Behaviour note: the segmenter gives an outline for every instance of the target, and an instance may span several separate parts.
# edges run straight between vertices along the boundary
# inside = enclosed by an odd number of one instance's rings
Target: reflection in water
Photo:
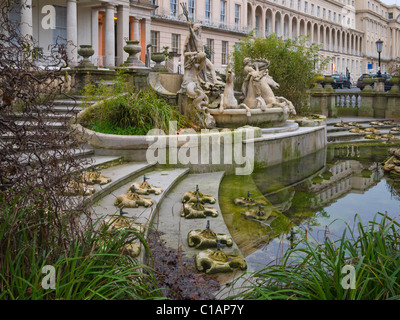
[[[267,264],[283,254],[290,245],[290,230],[293,225],[298,233],[295,237],[300,238],[306,236],[321,241],[327,236],[340,236],[345,228],[345,222],[352,224],[355,214],[360,214],[362,221],[366,222],[372,219],[376,212],[387,212],[393,217],[399,215],[400,203],[397,190],[400,190],[400,179],[385,175],[380,164],[387,156],[387,148],[383,146],[343,146],[330,148],[298,160],[255,171],[246,181],[237,181],[237,176],[225,178],[221,187],[220,198],[224,203],[220,208],[235,240],[238,244],[249,263]],[[246,194],[248,186],[262,194],[276,213],[275,218],[276,223],[271,223],[271,229],[257,222],[249,222],[240,217],[236,216],[234,225],[230,224],[229,215],[235,216],[237,208],[230,206],[233,184],[237,193]],[[228,183],[230,185],[229,192],[225,192]]]

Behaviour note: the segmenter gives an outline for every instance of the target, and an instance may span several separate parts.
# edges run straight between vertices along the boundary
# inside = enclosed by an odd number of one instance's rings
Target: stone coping
[[[247,110],[245,109],[224,109],[222,112],[218,109],[208,109],[211,115],[239,115],[243,115],[247,114]],[[249,109],[252,116],[253,115],[270,114],[283,113],[283,109],[281,108],[268,108],[264,110],[260,109]]]
[[[124,135],[107,134],[96,132],[86,128],[79,124],[71,124],[73,130],[79,141],[87,143],[96,148],[123,150],[140,149],[147,149],[154,141],[158,141],[167,147],[171,145],[175,147],[189,146],[193,146],[193,144],[201,144],[199,143],[207,138],[210,144],[217,143],[223,143],[223,140],[219,139],[213,139],[213,137],[231,135],[235,132],[242,132],[243,136],[241,136],[245,139],[247,131],[253,131],[255,137],[261,137],[261,129],[257,127],[243,127],[233,130],[227,129],[222,131],[210,130],[206,130],[200,134],[196,133],[193,129],[184,131],[178,135],[167,135],[163,134],[157,135],[132,135],[128,136]]]

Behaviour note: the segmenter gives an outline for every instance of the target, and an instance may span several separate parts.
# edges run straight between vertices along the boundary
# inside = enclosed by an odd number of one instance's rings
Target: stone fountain
[[[284,126],[290,114],[296,115],[296,111],[292,103],[284,97],[275,96],[273,89],[279,88],[279,84],[275,82],[268,72],[269,61],[265,59],[257,59],[253,60],[249,58],[244,59],[246,77],[242,86],[242,96],[240,102],[236,98],[234,92],[234,73],[229,67],[226,74],[226,83],[221,82],[216,75],[214,67],[205,52],[201,39],[201,26],[197,24],[193,25],[189,24],[190,32],[186,39],[184,47],[184,75],[179,93],[185,97],[181,101],[181,108],[184,114],[188,116],[194,121],[199,122],[202,127],[207,128],[217,127],[222,128],[236,128],[244,126],[254,126],[263,128]]]

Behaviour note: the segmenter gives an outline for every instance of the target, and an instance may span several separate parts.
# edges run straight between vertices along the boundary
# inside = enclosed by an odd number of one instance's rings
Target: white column
[[[135,18],[133,22],[134,24],[134,40],[136,40],[140,42],[140,20],[137,18]]]
[[[118,6],[117,13],[117,65],[122,65],[126,60],[129,56],[123,49],[126,43],[126,40],[129,40],[129,7],[125,6]]]
[[[114,16],[114,6],[112,5],[107,5],[105,13],[105,67],[108,68],[114,68],[115,66],[115,36],[114,31],[115,33]]]
[[[99,23],[98,19],[99,11],[98,9],[92,9],[91,22],[91,43],[95,53],[92,57],[92,62],[97,66],[98,66],[99,42]]]
[[[33,37],[33,33],[32,10],[32,0],[26,0],[24,5],[21,9],[21,34],[24,38],[26,36]]]
[[[67,3],[67,28],[66,33],[67,31],[68,51],[68,57],[72,66],[76,65],[78,60],[77,55],[77,42],[78,44],[77,37],[77,5],[76,0],[68,0]]]

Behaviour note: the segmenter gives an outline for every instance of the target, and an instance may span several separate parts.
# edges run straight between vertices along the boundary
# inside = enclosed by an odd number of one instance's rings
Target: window
[[[333,15],[333,22],[336,22],[336,12],[334,12]]]
[[[170,16],[176,17],[177,15],[177,0],[170,0]]]
[[[298,0],[298,4],[297,9],[299,11],[301,11],[301,0]]]
[[[67,34],[66,29],[67,29],[66,20],[67,19],[66,14],[67,12],[66,7],[59,6],[55,5],[56,13],[56,28],[53,30],[52,37],[53,44],[56,44],[58,41],[58,44],[62,43],[66,43]]]
[[[222,0],[220,2],[220,23],[225,26],[226,22],[226,1]]]
[[[308,9],[308,3],[309,2],[305,1],[304,6],[304,12],[307,13]]]
[[[206,23],[210,23],[211,21],[211,0],[206,0],[205,3],[205,21]]]
[[[188,11],[189,17],[192,21],[195,15],[195,0],[188,0]]]
[[[159,32],[157,31],[151,31],[151,45],[152,43],[151,52],[152,54],[160,51],[159,44]]]
[[[317,17],[320,17],[320,8],[321,7],[317,6]]]
[[[290,0],[290,8],[294,8],[293,7],[294,3],[293,5],[293,0]]]
[[[314,4],[311,4],[311,15],[314,15]]]
[[[338,23],[341,23],[341,14],[338,14]]]
[[[325,20],[326,16],[326,10],[327,9],[323,8],[323,17]]]
[[[331,18],[331,10],[329,10],[328,13],[328,19],[330,22]]]
[[[228,49],[228,42],[226,41],[222,41],[222,47],[221,60],[221,64],[223,65],[227,65]]]
[[[214,63],[214,40],[209,38],[207,38],[206,41],[206,46],[205,51],[209,60],[213,63]]]
[[[393,19],[393,13],[391,12],[389,13],[388,14],[388,19]]]
[[[235,4],[235,19],[234,17],[235,21],[234,20],[235,24],[235,28],[238,29],[239,29],[240,25],[241,6],[239,4]]]
[[[178,34],[171,34],[171,51],[179,54],[180,52],[180,35]]]

